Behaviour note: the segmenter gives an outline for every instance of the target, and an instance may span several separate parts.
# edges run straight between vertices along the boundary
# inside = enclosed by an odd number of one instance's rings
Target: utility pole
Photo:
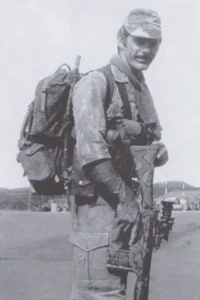
[[[183,199],[185,196],[185,184],[183,179],[182,186],[182,191],[183,189],[182,194]]]
[[[28,206],[28,211],[30,211],[32,198],[32,193],[31,188],[29,192]]]
[[[168,186],[167,177],[167,173],[166,175],[165,188],[165,200],[167,198],[168,190]]]

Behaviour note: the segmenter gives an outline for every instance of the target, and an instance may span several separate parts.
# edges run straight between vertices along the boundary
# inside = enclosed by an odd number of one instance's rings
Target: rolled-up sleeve
[[[76,145],[77,157],[81,166],[82,167],[88,164],[102,159],[106,159],[111,158],[105,138],[106,132],[106,123],[104,107],[104,101],[105,101],[107,85],[106,80],[103,74],[97,71],[94,71],[83,77],[76,85],[73,92],[73,111],[75,123],[76,139]]]

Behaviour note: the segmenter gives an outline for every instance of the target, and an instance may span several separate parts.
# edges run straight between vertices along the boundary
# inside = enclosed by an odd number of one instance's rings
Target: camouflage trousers
[[[72,223],[73,231],[70,238],[73,248],[74,276],[74,281],[70,300],[108,300],[106,299],[115,300],[125,300],[126,296],[127,277],[128,273],[126,271],[120,270],[111,271],[106,268],[106,249],[108,248],[109,240],[109,233],[112,229],[112,224],[115,211],[101,198],[98,198],[97,202],[93,204],[89,204],[77,205],[72,214]]]

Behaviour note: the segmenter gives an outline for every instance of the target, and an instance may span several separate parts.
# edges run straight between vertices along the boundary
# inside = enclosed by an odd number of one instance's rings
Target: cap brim
[[[161,31],[157,29],[159,28],[148,27],[144,28],[145,27],[139,27],[134,29],[127,28],[127,30],[129,33],[129,34],[133,36],[146,38],[153,39],[160,39],[162,37],[161,32]]]

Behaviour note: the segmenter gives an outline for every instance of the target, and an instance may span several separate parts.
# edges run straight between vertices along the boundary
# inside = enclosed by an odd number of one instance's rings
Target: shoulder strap
[[[42,94],[41,101],[41,108],[40,108],[42,112],[45,112],[46,108],[46,95],[48,82],[48,78],[44,79],[42,88],[41,89]]]
[[[113,97],[114,91],[114,80],[110,65],[107,65],[97,70],[100,71],[105,76],[107,84],[107,88],[106,97],[104,105],[105,112],[107,110],[110,105],[111,102]]]
[[[121,83],[117,82],[117,84],[120,96],[122,100],[124,107],[124,118],[131,120],[132,118],[130,103],[128,99],[128,95],[126,87],[126,84],[125,83]]]
[[[97,70],[103,73],[106,79],[107,83],[107,89],[106,100],[104,104],[105,111],[107,110],[111,103],[114,91],[114,80],[113,75],[111,69],[111,65],[107,65]],[[131,120],[132,118],[131,110],[126,87],[125,83],[122,83],[116,82],[119,92],[121,98],[124,106],[124,117]]]

